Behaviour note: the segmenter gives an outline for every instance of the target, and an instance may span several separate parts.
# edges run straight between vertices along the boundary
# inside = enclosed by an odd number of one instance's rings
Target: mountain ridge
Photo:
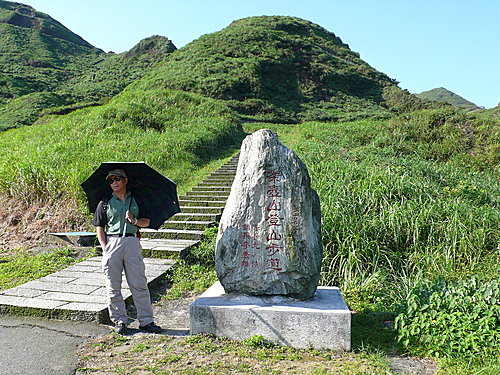
[[[474,110],[482,108],[455,93],[443,87],[438,87],[440,88],[436,88],[416,94],[418,97],[423,98],[429,100],[441,102],[445,102],[456,107],[462,108],[468,110]]]
[[[27,5],[0,0],[0,50],[6,51],[0,55],[0,130],[32,124],[50,108],[50,113],[63,114],[82,107],[97,105],[120,92],[131,82],[140,78],[176,48],[168,38],[160,36],[146,38],[139,42],[129,51],[119,54],[107,53],[88,43],[81,37],[73,33],[59,22]]]
[[[0,48],[12,53],[0,57],[0,66],[4,67],[0,80],[0,129],[32,124],[44,113],[63,114],[75,109],[98,104],[118,93],[130,84],[142,90],[159,88],[193,92],[210,98],[223,100],[245,120],[295,123],[310,120],[331,121],[370,117],[387,118],[401,112],[437,106],[399,88],[396,80],[373,68],[337,36],[319,25],[296,17],[280,16],[249,17],[237,20],[218,32],[204,35],[178,50],[167,37],[155,36],[145,39],[123,54],[105,53],[96,47],[59,38],[43,32],[33,19],[48,20],[52,19],[28,6],[0,0],[0,19],[8,19],[10,23],[0,24],[5,36],[0,42]],[[51,23],[66,32],[63,25],[55,20]],[[31,21],[18,21],[27,16]]]
[[[48,35],[87,47],[96,48],[80,36],[74,33],[58,21],[46,14],[38,11],[29,5],[15,2],[5,1],[1,0],[0,3],[0,23],[10,24],[14,26],[36,29],[45,34]]]
[[[398,88],[395,80],[378,71],[361,59],[359,53],[353,51],[335,34],[312,22],[295,17],[281,16],[259,16],[236,20],[220,31],[204,35],[169,56],[150,73],[148,81],[133,83],[142,86],[153,85],[171,89],[191,91],[213,98],[224,100],[239,113],[253,119],[282,122],[296,122],[308,119],[325,119],[335,120],[346,108],[365,106],[369,112],[363,115],[391,116],[386,91],[400,91],[392,97],[404,96],[410,102],[421,104],[425,102]]]

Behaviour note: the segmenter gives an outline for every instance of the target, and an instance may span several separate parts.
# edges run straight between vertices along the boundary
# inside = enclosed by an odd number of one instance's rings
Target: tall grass
[[[104,161],[144,161],[179,183],[188,181],[191,174],[213,158],[218,157],[223,149],[232,144],[238,144],[242,134],[241,127],[237,119],[227,107],[217,101],[186,93],[164,90],[133,91],[126,90],[104,106],[84,109],[29,128],[14,129],[0,134],[0,194],[19,198],[28,201],[43,199],[56,199],[64,195],[84,199],[79,185]]]
[[[478,273],[483,280],[498,277],[500,270],[500,191],[497,173],[493,170],[480,171],[476,168],[429,160],[415,155],[402,155],[395,145],[388,145],[391,134],[387,123],[382,121],[362,121],[343,124],[306,123],[295,128],[295,133],[286,136],[308,166],[314,186],[320,196],[322,208],[324,257],[321,282],[326,285],[340,285],[355,309],[393,309],[398,302],[405,300],[415,285],[422,280],[435,280],[439,275],[455,281]]]

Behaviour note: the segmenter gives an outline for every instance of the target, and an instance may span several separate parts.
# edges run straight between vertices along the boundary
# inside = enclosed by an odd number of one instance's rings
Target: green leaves
[[[500,297],[500,282],[496,280],[486,282],[474,277],[468,280],[452,283],[441,278],[431,284],[422,284],[413,290],[408,299],[401,307],[401,311],[395,321],[398,332],[398,340],[412,352],[439,357],[458,358],[473,360],[490,356],[500,355],[500,306],[497,302]]]

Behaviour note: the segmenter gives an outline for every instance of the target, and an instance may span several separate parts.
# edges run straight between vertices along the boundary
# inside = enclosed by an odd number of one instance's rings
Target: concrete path
[[[0,316],[0,375],[59,375],[74,374],[76,369],[76,350],[84,341],[93,336],[109,333],[109,329],[94,323],[61,321],[36,318]]]
[[[101,257],[94,257],[55,273],[4,291],[0,291],[0,313],[7,314],[34,316],[94,322],[104,323],[108,321],[109,317],[107,310],[105,283],[101,268]],[[153,283],[169,269],[176,261],[171,259],[163,259],[145,258],[146,274],[149,286]],[[122,291],[124,299],[131,298],[131,293],[124,276]]]

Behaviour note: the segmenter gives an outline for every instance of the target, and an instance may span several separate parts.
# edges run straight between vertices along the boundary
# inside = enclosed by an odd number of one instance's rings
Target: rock
[[[236,176],[220,222],[216,246],[216,269],[217,275],[226,292],[242,293],[252,295],[285,295],[304,300],[310,298],[314,293],[318,284],[322,260],[321,219],[320,205],[318,195],[310,186],[310,178],[306,167],[293,150],[283,145],[270,130],[259,130],[245,139],[242,145]]]

